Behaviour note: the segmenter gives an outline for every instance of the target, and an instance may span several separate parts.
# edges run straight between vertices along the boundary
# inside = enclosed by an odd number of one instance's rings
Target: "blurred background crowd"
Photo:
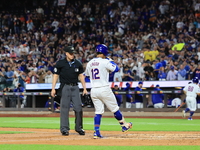
[[[0,7],[0,81],[1,91],[10,88],[25,87],[25,84],[34,83],[51,83],[55,62],[66,57],[63,50],[64,46],[70,45],[75,47],[76,53],[76,59],[80,60],[85,67],[88,61],[95,56],[95,45],[104,43],[109,49],[109,55],[121,68],[119,72],[115,73],[110,73],[109,81],[141,81],[164,80],[189,80],[196,76],[200,79],[200,4],[200,0],[103,0],[99,1],[95,0],[67,0],[65,6],[58,6],[58,0],[1,0]],[[183,47],[173,46],[180,43],[183,43]]]

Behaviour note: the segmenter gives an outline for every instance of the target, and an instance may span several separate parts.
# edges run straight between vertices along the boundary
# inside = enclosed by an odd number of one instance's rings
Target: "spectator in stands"
[[[16,74],[14,74],[13,79],[13,83],[12,83],[14,88],[16,88],[18,86],[19,80]]]
[[[199,80],[200,78],[200,65],[199,63],[197,67],[194,71],[193,74],[193,78],[196,78],[196,76]]]
[[[170,70],[167,74],[167,78],[165,79],[172,81],[173,80],[177,80],[177,72],[179,71],[175,70],[174,66],[172,66],[171,65]]]
[[[177,73],[177,79],[180,80],[185,80],[186,78],[186,71],[183,65],[181,64]]]
[[[129,1],[129,3],[125,3],[121,1],[118,3],[114,2],[110,5],[106,1],[98,2],[94,6],[91,2],[85,6],[83,1],[77,4],[68,2],[68,5],[62,7],[52,4],[54,3],[41,2],[34,6],[30,6],[29,11],[20,8],[21,14],[16,14],[19,8],[16,6],[14,11],[11,7],[2,3],[6,7],[2,7],[0,21],[2,29],[0,29],[0,45],[2,62],[8,58],[13,57],[12,50],[16,53],[16,61],[18,64],[22,56],[24,61],[30,57],[38,68],[38,62],[43,60],[37,57],[41,55],[46,59],[54,58],[50,65],[45,63],[44,67],[53,72],[53,64],[59,59],[64,58],[62,47],[66,45],[74,45],[80,54],[80,60],[83,63],[94,57],[94,48],[97,42],[105,41],[110,48],[110,55],[117,54],[123,63],[127,59],[119,56],[126,54],[130,58],[137,57],[137,67],[130,68],[131,70],[137,70],[137,74],[142,79],[144,79],[141,66],[146,60],[153,61],[159,58],[162,65],[165,69],[173,65],[176,70],[183,61],[195,61],[192,64],[195,70],[200,58],[194,55],[198,55],[200,44],[199,20],[198,3],[195,1],[188,1],[184,3],[177,3],[177,1],[148,1],[149,10],[144,4],[144,0],[139,1]],[[177,43],[186,43],[181,52],[171,49]],[[104,13],[104,9],[99,9],[109,5],[108,13]],[[168,63],[171,59],[177,63],[177,65]],[[155,69],[160,68],[154,64],[149,64]],[[158,81],[158,72],[155,73]],[[193,75],[198,76],[198,71]],[[14,15],[10,15],[12,10]],[[27,66],[28,62],[25,62],[26,67]],[[189,11],[185,9],[187,7]],[[20,68],[23,71],[27,71]]]
[[[116,82],[122,82],[122,78],[121,71],[120,69],[119,71],[114,73],[114,77],[113,81]]]
[[[18,81],[21,86],[21,87],[25,88],[25,85],[26,73],[22,71],[19,69],[18,68],[19,73],[18,71],[19,75],[18,76]]]
[[[145,80],[148,80],[146,81],[150,80],[151,74],[152,73],[154,69],[153,68],[150,64],[150,61],[147,61],[145,64],[144,70],[145,72]]]
[[[151,60],[151,62],[155,60],[159,54],[158,50],[158,46],[154,46],[153,50],[150,51],[151,58],[150,62]]]
[[[137,71],[135,70],[133,70],[131,75],[130,76],[132,79],[132,81],[139,81],[140,79],[141,78],[137,75]]]
[[[39,69],[37,72],[36,71],[38,78],[37,80],[36,78],[37,82],[38,83],[45,83],[45,76],[46,72],[44,68]]]
[[[122,81],[132,81],[132,78],[130,77],[131,73],[131,71],[129,67],[127,66],[125,66],[124,69],[122,79]]]
[[[142,49],[144,50],[144,61],[151,61],[152,59],[152,57],[150,49],[147,47]]]
[[[189,66],[188,77],[187,79],[190,80],[194,79],[193,78],[194,73],[195,69],[195,67],[194,66],[190,64]]]
[[[143,64],[140,66],[138,64],[137,73],[137,74],[140,78],[140,80],[145,80],[145,70],[144,72],[145,63],[141,63]]]
[[[0,74],[0,91],[3,91],[4,87],[5,89],[6,79],[4,73],[1,71]]]
[[[155,74],[157,79],[158,79],[158,75],[159,71],[162,66],[162,63],[161,63],[159,58],[157,58],[154,62],[155,66],[154,71]]]
[[[38,80],[39,76],[36,72],[32,71],[30,73],[29,71],[28,77],[30,78],[30,84],[31,83],[38,83]],[[28,82],[29,79],[27,79],[27,81],[28,83],[29,81]]]
[[[32,74],[33,73],[29,72],[26,77],[25,80],[26,85],[27,84],[31,83],[31,78]]]
[[[11,69],[11,67],[8,67],[6,73],[6,79],[7,77],[6,82],[6,87],[9,88],[13,88],[13,82],[14,78],[12,77],[14,77],[14,73]]]
[[[166,74],[164,67],[161,67],[159,71],[158,76],[159,81],[165,81],[167,76],[167,72]]]
[[[14,61],[16,59],[17,55],[14,51],[13,49],[10,55],[10,56]]]
[[[44,75],[45,83],[52,83],[53,73],[52,74],[51,70],[50,70],[46,71],[46,73]]]

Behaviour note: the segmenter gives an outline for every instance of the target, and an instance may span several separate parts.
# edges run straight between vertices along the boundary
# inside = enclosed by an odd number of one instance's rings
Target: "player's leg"
[[[194,114],[195,110],[196,112],[196,106],[197,108],[196,103],[196,99],[195,98],[191,98],[190,107],[190,115],[188,119],[189,120],[194,120],[192,118]]]
[[[197,108],[200,109],[200,103],[197,103]]]
[[[141,103],[140,106],[140,108],[143,108],[143,103]]]
[[[185,118],[187,112],[191,110],[189,108],[190,102],[189,98],[186,98],[186,102],[185,100],[186,104],[186,106],[185,110],[182,111],[182,117]]]
[[[138,102],[136,102],[136,108],[140,108],[140,103]]]
[[[157,103],[156,106],[157,104],[157,108],[163,108],[164,104],[162,103]]]
[[[102,138],[103,137],[100,133],[100,129],[101,119],[102,115],[100,114],[96,114],[94,117],[94,129],[95,133],[94,131],[94,136],[95,140],[97,138]]]
[[[154,108],[158,108],[158,104],[156,104],[158,103],[154,104]]]
[[[114,113],[114,117],[118,120],[120,125],[122,126],[122,130],[123,132],[127,131],[132,127],[132,123],[126,123],[124,118],[121,112],[120,111],[118,106],[116,102],[116,99],[111,89],[110,88],[110,87],[106,88],[105,88],[101,95],[102,98],[104,103],[110,111]],[[104,96],[105,95],[107,96]]]
[[[100,132],[100,128],[102,115],[104,112],[104,105],[102,101],[100,100],[98,95],[100,95],[101,91],[99,88],[92,88],[91,91],[91,98],[93,102],[95,109],[94,124],[94,139],[101,138],[103,137]]]
[[[131,103],[130,102],[126,102],[126,108],[131,108]]]

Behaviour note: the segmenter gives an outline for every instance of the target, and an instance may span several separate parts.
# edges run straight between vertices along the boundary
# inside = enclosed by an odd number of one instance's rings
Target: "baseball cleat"
[[[132,128],[132,123],[130,122],[128,123],[124,123],[126,124],[122,125],[122,132],[126,132],[130,129]]]
[[[99,134],[98,136],[95,131],[94,134],[93,138],[95,139],[99,139],[103,138],[103,136]]]
[[[182,117],[185,118],[186,114],[184,109],[182,112]]]
[[[189,120],[193,120],[190,116],[188,119]]]

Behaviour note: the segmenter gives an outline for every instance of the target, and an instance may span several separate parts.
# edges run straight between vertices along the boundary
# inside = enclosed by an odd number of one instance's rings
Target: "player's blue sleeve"
[[[115,70],[112,72],[118,72],[119,71],[119,67],[118,66],[114,61],[110,61],[110,63],[116,66]]]

